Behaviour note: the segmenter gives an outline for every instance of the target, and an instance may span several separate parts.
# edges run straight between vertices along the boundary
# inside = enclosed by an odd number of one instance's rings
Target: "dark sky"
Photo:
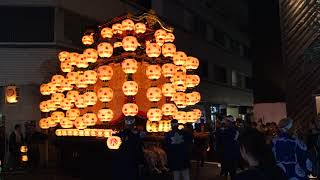
[[[249,19],[252,43],[251,55],[253,59],[253,69],[254,89],[255,103],[268,102],[275,102],[284,101],[285,97],[284,92],[285,83],[284,74],[285,76],[283,62],[281,54],[281,43],[280,24],[279,13],[278,0],[249,0]]]

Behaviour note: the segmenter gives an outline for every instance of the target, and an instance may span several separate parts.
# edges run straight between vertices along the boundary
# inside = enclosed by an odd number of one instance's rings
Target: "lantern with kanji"
[[[97,115],[99,120],[103,122],[107,122],[112,120],[114,115],[113,111],[110,109],[101,109],[99,110]]]
[[[100,57],[111,57],[113,53],[113,47],[110,43],[104,42],[103,42],[99,44],[97,48],[98,49],[98,53]]]
[[[167,63],[163,65],[162,68],[162,72],[163,76],[167,78],[172,77],[173,77],[176,72],[176,67],[175,65],[170,63]]]
[[[87,34],[89,35],[84,35],[82,38],[82,43],[85,45],[90,45],[94,43],[93,34]]]
[[[136,23],[135,26],[135,31],[137,34],[144,33],[145,33],[146,29],[146,25],[142,23]]]
[[[162,94],[166,97],[171,97],[176,93],[175,86],[171,83],[166,83],[162,85]]]
[[[48,93],[51,94],[55,93],[57,90],[57,88],[52,82],[48,82],[50,83],[47,83]]]
[[[84,54],[80,54],[78,57],[77,61],[76,62],[76,66],[79,68],[87,68],[89,65],[87,61],[86,55]]]
[[[58,55],[59,60],[62,62],[68,59],[69,57],[69,52],[65,51],[61,51]]]
[[[121,138],[117,136],[112,136],[108,138],[106,144],[107,142],[107,146],[109,149],[116,150],[114,149],[119,149],[122,143]]]
[[[179,123],[185,124],[187,119],[186,118],[186,114],[187,116],[186,112],[182,111],[179,111],[174,114],[174,119],[178,120],[178,124]]]
[[[42,129],[49,129],[49,126],[47,118],[44,118],[40,119],[39,123],[39,127]]]
[[[149,57],[159,57],[161,53],[161,46],[160,46],[156,43],[149,43],[148,45],[147,43],[146,49],[146,53],[148,56]]]
[[[94,126],[96,123],[98,118],[97,117],[95,113],[89,112],[87,114],[86,112],[83,116],[83,120],[86,126]]]
[[[197,119],[197,117],[196,112],[192,111],[188,111],[187,113],[186,111],[186,121],[190,123],[194,123]]]
[[[190,69],[194,70],[198,68],[199,64],[199,60],[197,58],[190,56],[188,56],[186,60],[185,65],[186,69]]]
[[[39,108],[41,112],[50,112],[49,108],[48,110],[48,105],[47,101],[43,101],[39,104]]]
[[[173,57],[174,53],[175,55],[176,50],[176,46],[172,43],[167,43],[163,45],[162,48],[162,53],[164,57]]]
[[[173,97],[173,101],[174,101],[178,108],[182,108],[186,107],[186,94],[182,92],[179,92],[175,93]]]
[[[63,101],[60,102],[60,105],[61,109],[66,110],[68,110],[72,108],[73,106],[73,104],[69,99],[65,98],[61,100]]]
[[[200,101],[199,93],[197,92],[193,92],[191,93],[186,93],[186,105],[194,105]]]
[[[63,73],[64,72],[71,72],[73,69],[72,65],[69,60],[67,60],[62,62],[61,61],[60,67]]]
[[[46,84],[42,84],[40,87],[40,93],[43,95],[50,95],[49,88],[48,90],[48,85]]]
[[[54,75],[51,80],[52,84],[56,86],[60,86],[62,82],[64,79],[65,78],[61,75]]]
[[[200,119],[202,114],[202,113],[200,109],[193,109],[193,111],[194,111],[196,115],[196,119]]]
[[[149,101],[153,102],[157,102],[157,101],[161,100],[162,96],[161,89],[157,87],[151,87],[147,89],[147,91],[146,95]]]
[[[122,41],[122,45],[124,50],[127,51],[135,51],[139,45],[138,41],[137,41],[136,37],[132,36],[126,36]]]
[[[146,77],[147,75],[148,79],[153,80],[159,79],[161,76],[161,67],[158,65],[148,65],[146,69]]]
[[[189,87],[197,87],[195,86],[199,85],[200,81],[200,77],[197,75],[187,75],[186,78],[186,86]]]
[[[85,124],[82,116],[80,116],[76,118],[74,122],[74,126],[78,129],[85,129],[87,127],[86,124]]]
[[[97,72],[99,79],[103,81],[107,81],[111,79],[113,75],[113,71],[112,67],[107,65],[102,65],[104,66],[100,66],[97,71]]]
[[[71,102],[75,102],[76,99],[79,95],[79,91],[73,90],[70,91],[69,90],[66,96],[66,100],[67,99]]]
[[[76,84],[75,85],[79,88],[84,88],[88,87],[88,85],[86,81],[85,80],[85,76],[82,71],[81,74],[80,72],[76,78]]]
[[[113,32],[111,28],[106,27],[101,30],[101,34],[102,38],[112,38],[113,34]]]
[[[112,26],[112,30],[113,34],[122,34],[122,25],[119,23],[114,24]]]
[[[79,54],[75,52],[71,52],[69,55],[68,63],[73,66],[74,65],[76,65],[76,62],[79,56]]]
[[[178,110],[175,104],[171,103],[165,103],[164,105],[163,103],[161,110],[162,108],[162,111],[163,115],[167,116],[171,116],[175,114]]]
[[[169,132],[171,129],[171,121],[169,120],[161,120],[160,122],[159,120],[159,124],[158,131],[161,132]]]
[[[186,81],[186,77],[187,77],[185,72],[179,71],[177,72],[176,72],[173,78],[173,79],[174,82],[172,82],[176,85],[185,85]]]
[[[185,65],[187,57],[187,56],[184,52],[180,51],[177,51],[173,56],[173,60],[174,64],[178,66],[181,65]]]
[[[127,96],[133,96],[137,94],[138,92],[138,84],[134,81],[128,81],[124,82],[122,87],[123,93]]]
[[[78,95],[75,99],[75,105],[76,107],[81,109],[87,107],[87,104],[85,103],[85,99],[84,95]]]
[[[137,104],[131,103],[127,103],[123,105],[122,111],[125,116],[133,116],[137,115],[138,111],[138,107]]]
[[[47,105],[47,109],[50,111],[53,111],[57,109],[57,107],[56,103],[52,100],[51,99],[46,101]]]
[[[84,75],[84,80],[86,84],[92,85],[96,83],[97,79],[97,73],[95,71],[91,70],[86,70],[88,71],[85,71],[83,75]]]
[[[111,88],[107,87],[103,87],[99,89],[97,93],[97,94],[99,101],[104,102],[108,102],[112,100],[113,98],[113,90]]]
[[[63,79],[62,83],[61,81],[61,86],[60,86],[63,92],[64,91],[68,91],[73,89],[73,88],[72,84],[67,80],[69,79]]]
[[[148,110],[147,114],[148,120],[153,121],[160,121],[162,117],[162,113],[161,109],[157,108],[152,108]]]
[[[166,33],[165,42],[173,42],[175,39],[175,37],[173,33]]]
[[[60,111],[56,111],[51,114],[51,118],[56,122],[58,123],[62,120],[61,119],[65,117],[65,116],[64,112]]]
[[[134,30],[135,26],[134,22],[130,19],[125,19],[124,21],[123,19],[121,26],[122,24],[122,31],[130,31]]]
[[[76,118],[80,116],[80,110],[78,109],[70,109],[66,111],[66,117],[70,120],[76,120]]]
[[[62,118],[60,122],[60,126],[63,128],[72,128],[73,126],[73,121],[69,120],[67,117],[63,117],[65,118]]]
[[[98,58],[98,54],[97,50],[92,48],[87,48],[89,49],[85,49],[83,52],[84,56],[85,54],[86,62],[89,63],[94,63],[96,62]]]
[[[83,95],[84,97],[84,102],[87,106],[91,106],[95,105],[98,99],[96,93],[94,92],[89,91],[87,92]]]
[[[70,84],[76,84],[77,76],[79,75],[78,72],[71,72],[67,73],[67,79]]]
[[[62,93],[55,93],[51,95],[51,101],[52,99],[55,104],[60,104],[61,102],[64,98],[64,94]]]
[[[127,74],[132,74],[136,72],[138,68],[138,62],[134,59],[126,59],[121,63],[123,71]]]

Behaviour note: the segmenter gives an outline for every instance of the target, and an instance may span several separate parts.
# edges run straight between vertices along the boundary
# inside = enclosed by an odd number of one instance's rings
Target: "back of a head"
[[[174,119],[172,120],[171,121],[171,126],[172,130],[177,130],[179,125],[178,120]]]
[[[15,130],[17,130],[21,128],[22,127],[18,124],[17,123],[14,127]]]
[[[279,127],[282,132],[287,132],[291,130],[293,126],[293,120],[290,118],[283,118],[285,119],[281,119],[278,124]]]

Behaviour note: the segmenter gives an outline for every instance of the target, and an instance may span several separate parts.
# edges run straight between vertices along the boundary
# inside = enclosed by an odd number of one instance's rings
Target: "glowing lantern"
[[[80,136],[84,136],[84,130],[82,130],[78,129],[79,135]]]
[[[68,59],[67,61],[65,61],[61,62],[60,67],[63,73],[64,72],[71,72],[73,70],[72,63],[71,65]]]
[[[171,129],[171,121],[169,120],[161,120],[160,122],[159,120],[159,124],[158,131],[161,132],[169,132]]]
[[[86,70],[88,71],[85,71],[83,75],[84,75],[84,80],[86,84],[90,84],[91,85],[96,83],[97,79],[97,73],[95,71],[91,70]]]
[[[87,68],[89,65],[87,61],[86,55],[84,54],[80,54],[78,57],[77,61],[76,62],[76,66],[79,68]]]
[[[198,68],[199,64],[199,60],[197,58],[190,56],[188,57],[187,58],[185,64],[186,69],[192,69],[194,70]]]
[[[173,64],[167,63],[163,65],[162,68],[162,72],[163,76],[167,78],[170,77],[174,76],[174,75],[176,71],[176,66]]]
[[[148,65],[146,69],[146,77],[147,75],[148,79],[155,80],[160,78],[161,76],[161,67],[158,65]]]
[[[164,105],[163,103],[161,110],[162,108],[162,111],[163,115],[167,116],[171,116],[175,114],[178,110],[175,104],[169,103],[165,103]]]
[[[156,40],[157,44],[161,46],[164,44],[166,35],[167,34],[165,30],[161,29],[160,29],[156,31],[154,35]]]
[[[164,57],[173,57],[173,56],[176,52],[176,46],[172,43],[167,43],[163,45],[162,48],[162,53]]]
[[[97,71],[99,79],[103,81],[106,81],[111,79],[113,75],[113,70],[111,66],[105,65],[104,66],[100,66]]]
[[[161,53],[161,47],[156,43],[150,43],[146,45],[146,53],[148,56],[149,57],[159,57]]]
[[[175,37],[173,33],[167,33],[165,38],[165,42],[173,42],[175,39]]]
[[[112,100],[113,98],[113,90],[111,88],[107,87],[103,87],[99,89],[97,94],[99,101],[104,102],[108,102]]]
[[[112,26],[112,30],[113,34],[122,34],[122,25],[119,23],[114,24]]]
[[[172,97],[176,92],[174,85],[171,83],[166,83],[162,85],[162,92],[165,97]]]
[[[103,42],[99,44],[97,48],[98,49],[98,53],[100,57],[111,57],[113,53],[113,47],[110,43],[104,42]]]
[[[67,131],[65,129],[61,129],[61,136],[67,136]]]
[[[49,127],[55,127],[57,125],[55,120],[51,117],[48,117],[47,119]]]
[[[86,81],[85,80],[85,75],[83,73],[79,73],[77,77],[76,78],[76,84],[75,85],[79,88],[84,88],[88,87],[88,85]]]
[[[41,112],[50,112],[50,109],[49,111],[47,101],[43,101],[39,104],[39,108]]]
[[[85,103],[85,99],[83,95],[78,95],[75,100],[75,106],[78,108],[82,108],[80,109],[87,107],[87,104]]]
[[[137,48],[139,44],[136,38],[137,37],[131,36],[125,36],[127,37],[123,38],[122,43],[122,45],[125,51],[135,51]]]
[[[161,100],[162,95],[161,93],[161,89],[157,87],[150,87],[149,89],[148,87],[147,94],[146,92],[147,98],[150,99],[148,100],[152,102],[156,102],[160,100]]]
[[[134,81],[127,81],[123,83],[122,89],[125,95],[128,96],[133,96],[137,94],[138,92],[138,84]]]
[[[106,27],[101,30],[101,34],[102,38],[112,38],[113,34],[112,29],[110,28]]]
[[[198,92],[193,92],[191,93],[187,93],[186,96],[186,105],[195,105],[198,101],[197,97],[198,99]]]
[[[63,99],[62,100],[60,104],[61,109],[66,110],[68,110],[72,108],[73,106],[73,105],[70,101],[69,99],[65,98]]]
[[[184,108],[186,105],[186,94],[182,92],[177,92],[173,97],[173,101],[174,101],[178,108]]]
[[[20,149],[21,154],[22,153],[26,153],[28,150],[27,146],[21,146]]]
[[[196,101],[196,103],[199,103],[201,99],[201,96],[199,92],[193,91],[195,92],[191,92],[194,94]]]
[[[104,132],[104,137],[107,138],[112,136],[112,134],[113,130],[109,129],[105,129]]]
[[[93,34],[89,34],[91,35],[84,35],[82,38],[82,43],[85,45],[89,45],[93,44],[94,40],[93,38]]]
[[[158,122],[147,121],[146,124],[146,128],[147,132],[158,132]]]
[[[49,111],[53,111],[57,109],[56,103],[52,100],[48,100],[46,101],[47,103],[47,108]]]
[[[178,66],[181,65],[185,65],[187,57],[187,56],[184,52],[180,51],[177,51],[173,56],[173,60],[174,64]]]
[[[122,42],[115,42],[113,46],[115,48],[122,47]]]
[[[186,121],[192,123],[193,123],[197,120],[196,117],[196,113],[193,111],[189,111],[187,112],[186,113]]]
[[[62,130],[60,129],[56,129],[55,133],[56,135],[57,136],[62,136]]]
[[[69,54],[68,64],[69,63],[71,65],[76,65],[77,60],[79,56],[79,54],[75,52],[73,52]]]
[[[57,87],[51,82],[49,83],[47,83],[48,93],[51,94],[55,93],[57,91]]]
[[[70,109],[66,111],[66,118],[67,116],[69,120],[74,120],[78,117],[80,116],[80,110],[78,109]]]
[[[86,62],[90,63],[94,63],[96,62],[98,58],[98,54],[97,50],[96,50],[92,48],[87,48],[89,49],[85,49],[83,53],[85,55],[86,61]]]
[[[22,163],[23,162],[27,162],[28,160],[28,156],[26,155],[22,155],[21,158]]]
[[[72,135],[75,136],[79,136],[79,130],[77,129],[72,129]]]
[[[62,81],[64,80],[64,77],[61,75],[54,75],[51,80],[52,84],[56,86],[60,86]]]
[[[100,138],[104,136],[104,130],[102,129],[98,129],[96,130],[97,134],[97,137],[101,137]]]
[[[148,110],[147,114],[148,120],[153,121],[160,121],[162,117],[162,113],[161,109],[157,108],[152,108]]]
[[[200,109],[193,109],[193,111],[194,111],[196,115],[196,119],[200,119],[201,118],[201,114],[202,114]]]
[[[130,31],[134,30],[135,26],[133,21],[129,19],[126,19],[122,21],[122,31]]]
[[[69,52],[65,51],[61,51],[58,55],[59,60],[62,62],[68,59],[69,57]]]
[[[79,74],[76,72],[71,72],[67,73],[67,79],[70,84],[76,84],[76,81]]]
[[[135,31],[137,34],[141,33],[145,33],[146,29],[146,25],[142,23],[136,23],[135,26]]]
[[[83,116],[83,120],[87,127],[88,126],[93,126],[95,125],[97,121],[97,117],[96,114],[89,112],[87,114],[86,112]]]
[[[103,122],[110,121],[112,120],[114,115],[112,110],[110,109],[101,109],[99,110],[97,115],[99,120]]]
[[[182,92],[186,91],[187,87],[185,84],[174,84],[176,92],[177,91],[178,92]]]
[[[61,119],[60,124],[62,128],[72,128],[73,126],[73,121],[70,120],[66,117],[65,117]]]
[[[119,149],[122,143],[121,138],[117,136],[112,136],[108,138],[106,144],[107,142],[107,146],[109,149],[116,150],[114,149]]]
[[[122,67],[123,71],[127,74],[132,74],[136,72],[138,68],[138,62],[134,59],[126,59],[122,62],[121,66],[122,64]]]
[[[132,103],[126,103],[128,104],[124,104],[122,110],[123,114],[126,116],[133,116],[137,115],[138,111],[138,106],[136,104]]]
[[[53,100],[55,104],[60,104],[60,103],[64,98],[64,94],[62,93],[55,93],[51,95],[51,100]]]
[[[39,123],[39,127],[42,129],[48,129],[49,127],[48,121],[47,118],[43,118],[41,119],[40,119]]]
[[[50,93],[48,89],[48,85],[46,84],[42,84],[40,87],[40,93],[43,95],[50,95]]]
[[[84,97],[84,102],[87,106],[91,106],[95,105],[98,99],[96,93],[94,92],[87,92],[83,95]]]
[[[185,85],[186,80],[186,76],[187,77],[185,72],[177,71],[179,72],[176,72],[173,78],[174,84],[177,85]]]
[[[72,90],[73,86],[71,84],[68,80],[69,79],[63,79],[62,83],[61,81],[61,86],[59,87],[63,90],[61,91],[67,91]]]
[[[59,111],[56,111],[51,114],[51,118],[57,123],[58,123],[62,120],[61,119],[65,117],[65,114],[63,112]]]
[[[179,111],[174,114],[174,119],[178,120],[178,122],[183,124],[186,123],[186,112],[182,111]]]
[[[72,91],[68,91],[67,96],[66,94],[67,99],[71,102],[75,102],[76,98],[79,96],[79,92],[75,90],[70,90]]]
[[[83,120],[83,117],[79,116],[79,118],[78,116],[74,122],[74,124],[77,129],[85,129],[87,127]]]
[[[189,87],[194,87],[198,85],[199,85],[200,81],[200,77],[197,75],[187,75],[186,78],[186,86]]]

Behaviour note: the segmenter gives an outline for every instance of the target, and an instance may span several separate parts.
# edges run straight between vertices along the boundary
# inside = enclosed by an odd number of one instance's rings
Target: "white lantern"
[[[165,38],[165,42],[173,42],[175,39],[175,37],[173,33],[167,33]]]
[[[166,83],[162,85],[162,92],[165,97],[171,97],[176,93],[175,86],[171,83]]]
[[[113,34],[113,30],[110,28],[106,27],[101,30],[101,34],[102,38],[112,38]]]
[[[85,93],[84,94],[84,101],[87,106],[91,106],[95,105],[98,99],[96,93],[94,92],[87,92]]]
[[[67,73],[67,79],[70,84],[76,84],[76,81],[79,74],[76,72],[71,72]]]
[[[112,27],[113,34],[122,34],[122,25],[119,23],[115,23],[117,24],[113,24]]]
[[[130,31],[134,30],[135,26],[134,22],[130,19],[125,19],[124,21],[123,19],[121,26],[122,24],[122,31]]]
[[[82,116],[79,116],[79,118],[78,116],[74,122],[75,127],[78,129],[85,129],[87,127],[86,124],[85,124]]]
[[[175,114],[178,110],[175,104],[169,103],[165,103],[164,105],[163,103],[161,110],[162,108],[162,111],[163,115],[167,116],[171,116]]]
[[[133,96],[137,94],[138,92],[138,84],[134,81],[127,81],[123,83],[122,89],[125,95],[128,96]]]
[[[134,59],[126,59],[121,63],[123,71],[127,74],[132,74],[136,72],[138,68],[138,62]]]
[[[122,45],[125,51],[135,51],[139,45],[138,41],[137,41],[136,37],[132,36],[125,36],[127,37],[123,38],[122,43]]]
[[[83,116],[83,120],[86,126],[93,126],[95,125],[97,121],[97,117],[96,114],[89,112],[87,114],[86,112]]]
[[[52,112],[51,117],[55,122],[59,123],[61,120],[61,119],[65,117],[65,114],[61,111],[54,111],[56,112]]]
[[[61,109],[66,110],[68,110],[72,108],[73,106],[73,104],[69,99],[66,98],[62,99],[62,100],[60,104]]]
[[[153,121],[160,121],[162,118],[162,113],[161,109],[157,108],[152,108],[148,110],[147,114],[148,120]]]
[[[97,81],[97,73],[95,71],[91,70],[86,70],[88,71],[85,71],[83,75],[84,75],[84,80],[86,84],[88,84],[92,85],[96,83]]]
[[[112,110],[110,109],[101,109],[99,110],[97,115],[99,120],[103,122],[111,121],[112,120],[114,115]]]
[[[60,122],[60,126],[63,128],[72,128],[73,126],[73,121],[69,120],[67,117],[63,117],[65,118],[62,118]]]
[[[104,102],[110,102],[113,98],[113,90],[111,88],[107,87],[103,87],[99,89],[97,93],[97,94],[99,101]]]
[[[110,43],[104,42],[103,42],[99,44],[97,48],[98,49],[98,53],[100,57],[111,57],[113,53],[113,47]]]
[[[184,52],[180,51],[177,51],[173,56],[173,60],[174,64],[178,66],[181,65],[185,65],[187,57],[187,56]]]
[[[82,43],[85,45],[90,45],[94,43],[93,34],[89,34],[91,35],[84,35],[82,38]]]
[[[170,63],[167,63],[163,65],[162,68],[162,73],[164,77],[168,78],[174,76],[174,75],[176,71],[176,67],[175,65]]]
[[[126,116],[133,116],[137,115],[138,111],[138,106],[136,104],[132,103],[126,103],[128,104],[124,104],[122,110],[123,114]]]
[[[161,53],[161,47],[156,43],[150,43],[146,45],[146,53],[148,56],[149,57],[159,57]]]
[[[161,67],[158,65],[148,65],[146,69],[146,77],[147,75],[148,79],[153,80],[159,79],[161,76]]]
[[[113,71],[112,67],[107,65],[102,65],[104,66],[100,66],[97,71],[99,79],[103,81],[106,81],[111,79],[113,75]]]
[[[190,56],[188,57],[187,58],[185,64],[186,69],[190,69],[194,70],[198,68],[199,66],[199,60],[197,58]]]
[[[141,33],[145,33],[146,29],[146,25],[142,23],[136,23],[135,26],[135,31],[137,34]]]
[[[147,98],[150,100],[148,101],[155,102],[160,101],[162,97],[161,90],[160,88],[156,87],[150,87],[149,89],[148,87],[147,94],[146,92]]]
[[[78,109],[70,109],[66,111],[66,117],[70,118],[68,119],[71,120],[76,120],[76,118],[80,116],[80,110]]]
[[[87,48],[89,49],[85,49],[83,53],[84,55],[85,53],[86,62],[89,63],[94,63],[96,62],[98,58],[98,54],[97,50],[96,50],[92,48]]]
[[[164,57],[173,57],[173,56],[176,52],[176,46],[172,43],[167,43],[163,45],[162,48],[162,53]]]
[[[76,66],[79,68],[87,68],[89,65],[87,61],[86,55],[84,54],[80,54],[78,57],[77,61],[76,62]]]
[[[78,95],[75,100],[75,105],[76,107],[81,109],[87,107],[87,103],[86,105],[84,95]]]
[[[51,80],[52,84],[56,86],[60,86],[62,81],[64,80],[64,77],[61,75],[54,75]]]
[[[65,51],[61,51],[58,55],[59,60],[62,62],[68,59],[69,57],[69,52]]]

